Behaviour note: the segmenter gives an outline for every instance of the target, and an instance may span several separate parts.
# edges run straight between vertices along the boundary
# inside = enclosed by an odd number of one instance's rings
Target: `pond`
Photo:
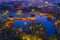
[[[47,16],[42,16],[42,17],[37,15],[35,16],[36,20],[32,23],[39,23],[43,24],[46,30],[46,35],[49,36],[55,34],[56,32],[54,25],[55,24],[47,20]],[[33,21],[27,20],[26,21],[27,25],[24,25],[24,21],[22,20],[14,20],[13,24],[15,28],[16,27],[18,26],[21,27],[23,30],[28,31],[29,26],[32,22]]]
[[[52,35],[56,33],[55,25],[54,25],[55,24],[47,20],[47,16],[39,16],[39,15],[37,15],[35,16],[36,20],[33,22],[29,20],[26,20],[27,25],[24,25],[24,21],[23,20],[14,20],[13,25],[14,27],[18,27],[18,26],[21,27],[23,30],[28,31],[29,26],[31,23],[41,23],[42,25],[44,25],[45,28],[46,29],[46,34],[48,36]],[[14,13],[13,14],[11,13],[11,14],[8,14],[8,16],[14,17],[17,14]],[[5,16],[0,16],[0,20],[3,20],[5,18]],[[21,15],[24,16],[24,15]],[[7,16],[6,17],[7,17]]]

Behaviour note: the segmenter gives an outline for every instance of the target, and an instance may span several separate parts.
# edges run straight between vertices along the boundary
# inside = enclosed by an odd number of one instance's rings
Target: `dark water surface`
[[[44,26],[46,30],[46,35],[50,36],[51,35],[55,34],[56,32],[54,25],[55,24],[47,20],[47,16],[42,16],[42,17],[37,15],[35,16],[36,20],[35,19],[34,23],[42,23]],[[24,21],[22,20],[14,20],[13,25],[15,27],[19,26],[19,28],[20,26],[23,30],[28,31],[29,26],[32,22],[30,20],[26,20],[27,25],[25,27],[24,25]],[[10,14],[7,16],[15,16],[17,14],[12,13],[14,14]],[[0,21],[2,18],[2,20],[6,17],[0,16],[0,17]],[[23,15],[22,14],[22,16],[23,16]]]
[[[39,17],[41,16],[35,16],[36,19],[34,23],[42,23],[44,26],[46,30],[46,35],[50,36],[51,35],[55,34],[56,32],[55,28],[53,23],[47,20],[47,16]],[[26,20],[27,25],[25,27],[23,23],[25,22],[22,20],[15,20],[13,24],[15,27],[18,26],[19,26],[25,30],[26,31],[28,31],[29,25],[29,24],[33,23],[29,20]]]

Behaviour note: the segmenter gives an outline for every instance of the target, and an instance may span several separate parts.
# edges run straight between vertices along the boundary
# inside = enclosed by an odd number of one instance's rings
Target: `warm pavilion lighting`
[[[8,24],[4,25],[7,26],[8,26]]]
[[[5,13],[4,11],[4,16],[8,14],[9,13],[8,9]]]
[[[22,18],[22,20],[27,20],[27,18]]]
[[[18,14],[22,14],[22,10],[20,10],[16,13]]]
[[[27,19],[33,21],[37,19],[33,17],[28,17]]]
[[[7,13],[9,13],[8,9],[6,12]]]
[[[32,27],[32,26],[30,26],[29,28],[31,31]]]
[[[13,21],[15,19],[11,18],[10,17],[10,21]]]
[[[17,11],[20,13],[23,11],[21,10]]]
[[[23,31],[22,28],[19,28],[19,31],[22,32]]]
[[[22,39],[25,39],[27,37],[23,36]]]
[[[48,17],[49,18],[54,19],[53,15],[49,14]]]
[[[36,9],[32,9],[32,12],[36,11],[34,10]]]
[[[8,23],[6,23],[5,28],[10,28],[10,24]]]
[[[44,16],[44,14],[40,13],[40,16]]]
[[[16,35],[20,32],[16,31]]]
[[[59,22],[60,24],[60,20],[58,20],[55,22],[56,26]]]
[[[27,40],[30,40],[30,38],[27,38]]]
[[[42,38],[37,39],[40,40],[42,40]]]

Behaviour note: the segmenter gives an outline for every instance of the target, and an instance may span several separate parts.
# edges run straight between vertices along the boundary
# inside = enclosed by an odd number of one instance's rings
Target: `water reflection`
[[[55,34],[56,32],[54,26],[55,25],[51,22],[47,20],[47,16],[43,16],[41,17],[37,15],[36,17],[35,15],[36,20],[33,22],[29,20],[26,20],[27,25],[24,25],[24,21],[22,20],[15,20],[13,24],[15,28],[16,27],[19,26],[26,31],[28,31],[29,26],[30,24],[39,23],[43,24],[46,30],[46,35],[50,36],[51,35]]]

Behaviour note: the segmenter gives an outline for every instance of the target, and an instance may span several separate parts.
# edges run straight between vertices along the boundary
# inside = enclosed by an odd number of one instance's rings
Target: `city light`
[[[0,0],[0,40],[60,40],[60,4],[59,6],[60,3],[57,3],[56,1],[56,3],[52,1],[51,3],[51,0],[47,1],[49,0]]]

